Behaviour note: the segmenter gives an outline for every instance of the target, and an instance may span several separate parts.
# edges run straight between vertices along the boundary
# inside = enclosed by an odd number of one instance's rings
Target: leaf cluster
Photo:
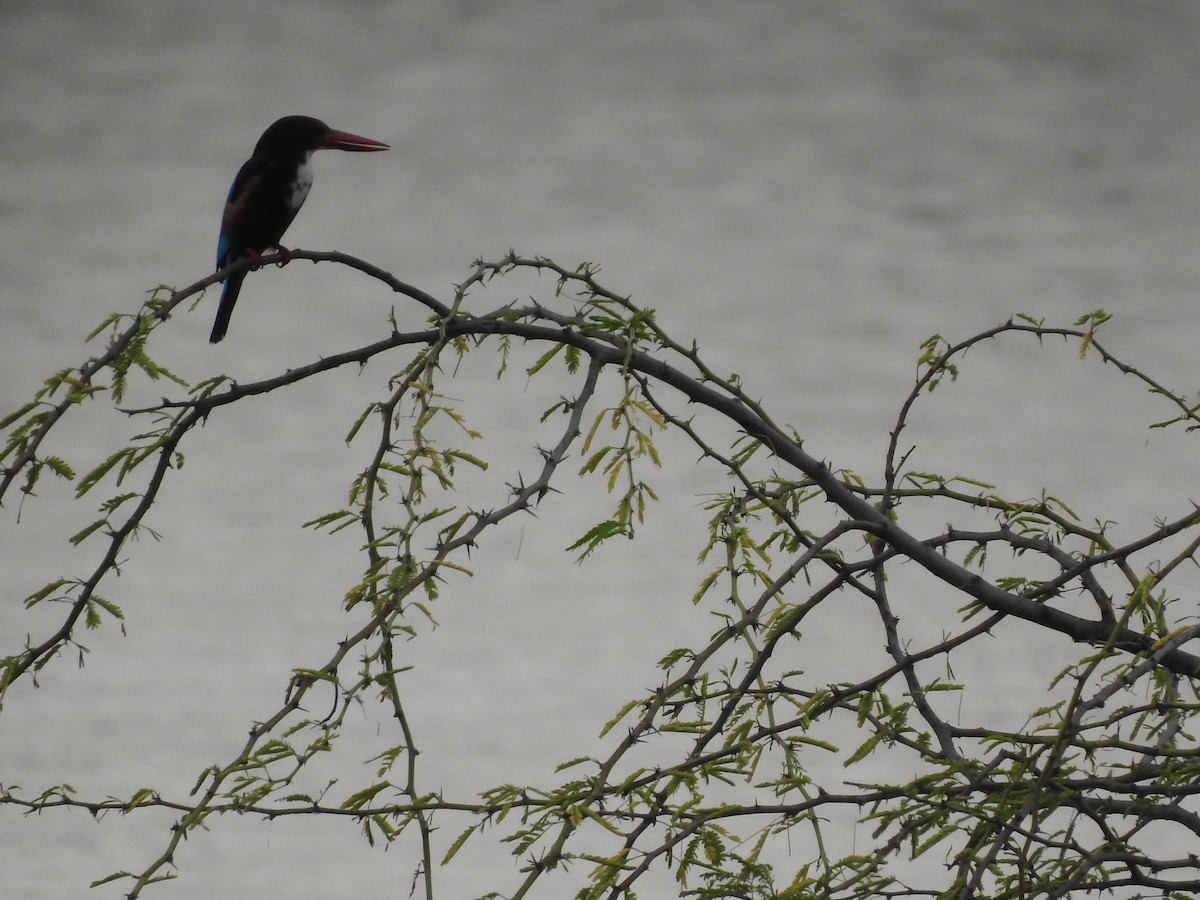
[[[25,605],[59,604],[55,624],[0,657],[0,694],[81,644],[81,631],[123,620],[115,580],[136,536],[156,533],[149,524],[164,483],[180,475],[192,431],[250,397],[277,394],[336,369],[384,361],[390,374],[345,434],[365,463],[346,478],[345,502],[305,523],[315,531],[359,534],[359,573],[339,600],[361,625],[331,640],[324,663],[292,670],[277,708],[264,711],[229,758],[198,771],[185,798],[148,786],[125,798],[85,799],[68,785],[0,789],[0,810],[171,811],[175,818],[157,855],[96,882],[121,881],[132,898],[183,871],[185,838],[228,814],[353,819],[372,845],[414,837],[413,889],[433,898],[439,867],[457,864],[474,844],[497,835],[516,861],[489,896],[532,897],[544,884],[581,898],[633,898],[668,879],[680,896],[703,898],[1029,897],[1186,895],[1200,891],[1200,866],[1190,848],[1200,836],[1200,749],[1194,739],[1200,626],[1178,583],[1200,544],[1200,514],[1189,506],[1133,540],[1117,541],[1107,521],[1088,522],[1062,497],[1012,498],[975,475],[916,470],[903,438],[914,409],[959,375],[967,351],[984,341],[1066,341],[1141,383],[1172,411],[1156,427],[1200,425],[1196,405],[1108,352],[1096,335],[1109,316],[1100,310],[1065,328],[1023,316],[956,343],[935,335],[921,347],[916,379],[900,408],[878,478],[830,466],[746,392],[739,378],[710,370],[696,348],[670,338],[652,311],[601,285],[596,268],[510,254],[476,266],[445,304],[358,258],[296,250],[290,258],[349,267],[428,311],[424,328],[392,331],[381,339],[250,385],[217,376],[189,386],[150,356],[154,336],[172,311],[214,279],[176,291],[158,290],[136,315],[103,322],[108,347],[78,368],[54,374],[30,402],[2,419],[0,499],[33,497],[45,472],[75,484],[78,499],[108,493],[70,538],[101,550],[90,571],[52,576]],[[552,507],[592,480],[608,499],[563,551],[599,567],[613,538],[635,539],[654,511],[656,472],[699,459],[713,475],[696,582],[678,591],[715,624],[705,641],[678,646],[658,661],[658,683],[598,720],[595,752],[562,763],[550,784],[500,784],[471,797],[446,796],[423,779],[420,723],[410,720],[402,642],[419,638],[473,567],[471,552],[522,517]],[[483,434],[449,388],[461,366],[489,350],[497,355],[498,391],[515,376],[551,382],[560,396],[540,414],[535,471],[505,484],[504,501],[487,507],[460,487],[498,466],[475,448]],[[955,674],[1002,633],[1049,641],[1060,655],[1045,698],[1015,727],[978,712],[987,685]],[[99,413],[104,397],[146,427],[82,473],[54,441],[63,419]],[[383,739],[371,758],[340,762],[338,779],[315,777],[316,761],[336,756],[350,709],[369,711]],[[550,279],[549,298],[485,309],[477,304],[516,273]],[[122,408],[132,377],[167,382],[177,395],[145,408]],[[324,718],[308,712],[318,689],[337,699]],[[935,534],[917,530],[938,515],[949,525]],[[663,453],[667,435],[688,452]],[[528,345],[532,362],[513,365]]]

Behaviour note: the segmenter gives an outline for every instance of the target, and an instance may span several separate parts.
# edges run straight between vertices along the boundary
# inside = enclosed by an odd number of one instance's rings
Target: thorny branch
[[[412,354],[353,429],[377,429],[373,456],[352,484],[350,506],[308,524],[336,531],[354,524],[363,531],[363,577],[345,601],[370,612],[356,632],[338,640],[323,666],[295,672],[278,707],[255,724],[236,755],[202,773],[187,801],[150,789],[125,800],[86,800],[57,785],[32,798],[0,787],[0,809],[118,811],[164,808],[179,814],[160,854],[131,880],[130,898],[171,876],[184,838],[219,814],[352,817],[370,838],[391,841],[413,824],[421,847],[413,886],[433,898],[440,837],[430,816],[459,816],[466,824],[442,860],[505,819],[524,872],[510,897],[524,897],[573,860],[591,865],[577,897],[631,897],[651,872],[670,871],[690,897],[1054,896],[1126,888],[1186,892],[1200,887],[1198,860],[1173,850],[1200,835],[1200,752],[1190,736],[1200,658],[1188,649],[1200,634],[1193,615],[1175,615],[1164,585],[1200,548],[1200,511],[1189,509],[1142,537],[1115,545],[1102,528],[1087,528],[1055,497],[1014,503],[989,486],[910,471],[900,440],[913,409],[979,342],[1033,337],[1074,341],[1173,406],[1167,425],[1200,426],[1196,406],[1106,350],[1095,338],[1103,313],[1062,329],[1021,318],[953,344],[933,337],[889,438],[880,484],[831,467],[747,394],[736,377],[722,377],[660,327],[653,313],[599,284],[594,268],[515,256],[477,265],[447,304],[345,253],[297,251],[261,264],[301,260],[345,266],[425,308],[427,327],[401,332],[257,382],[239,385],[219,376],[154,405],[121,409],[155,426],[77,481],[81,496],[113,477],[119,486],[142,479],[133,494],[117,495],[76,538],[107,540],[101,560],[85,576],[57,578],[25,602],[65,601],[57,627],[1,660],[0,693],[38,671],[120,607],[100,594],[135,534],[145,529],[191,430],[248,397],[272,394],[342,367]],[[655,441],[662,430],[682,436],[728,483],[709,498],[708,570],[693,601],[714,606],[723,623],[704,646],[678,649],[661,661],[663,683],[626,704],[604,727],[608,749],[563,766],[570,779],[549,789],[503,785],[468,802],[421,789],[417,728],[406,712],[394,641],[414,634],[409,617],[424,614],[488,533],[568,492],[562,463],[576,454],[621,497],[616,510],[574,546],[586,557],[615,535],[633,535],[654,492],[640,472],[662,463]],[[512,481],[506,503],[484,512],[453,501],[457,468],[487,463],[434,437],[428,423],[443,416],[474,432],[438,389],[463,357],[491,343],[507,358],[521,344],[544,352],[526,371],[535,378],[560,355],[575,391],[542,416],[563,415],[534,479]],[[119,409],[130,372],[185,385],[148,356],[151,337],[180,305],[248,260],[175,292],[156,292],[137,315],[107,320],[108,346],[77,369],[57,374],[31,403],[4,419],[0,504],[15,490],[29,496],[43,473],[74,479],[72,466],[50,449],[59,423],[108,391]],[[946,713],[943,697],[965,694],[969,686],[931,675],[1010,620],[1063,635],[1082,647],[1082,658],[1064,657],[1058,681],[1071,689],[1035,711],[1023,730],[965,725]],[[369,704],[370,691],[395,723],[395,743],[375,757],[381,776],[397,766],[397,782],[376,782],[337,806],[298,789],[310,760],[329,751],[351,703]],[[887,658],[865,674],[826,676],[797,668],[791,646],[804,646],[835,600],[865,602]],[[923,639],[902,624],[913,570],[926,573],[920,592],[946,592],[966,614],[946,619],[940,640]],[[555,298],[472,313],[469,306],[484,286],[519,270],[552,276]],[[816,774],[826,753],[851,768],[884,748],[908,775],[892,782],[834,783]],[[948,525],[941,534],[918,535],[904,525],[911,505],[937,503],[958,514],[990,515],[995,527]],[[1001,550],[1052,569],[1052,576],[986,579],[981,561]],[[327,720],[308,718],[302,701],[317,684],[334,686],[341,701]],[[843,847],[832,823],[840,816],[873,828],[874,848]],[[793,835],[806,861],[772,860],[769,837]],[[1140,843],[1149,824],[1185,832],[1183,840]],[[616,405],[594,413],[605,378],[620,384]],[[943,865],[921,869],[921,856],[942,843]],[[650,747],[658,762],[633,763],[635,748]],[[596,823],[612,838],[607,850],[589,836]],[[1089,597],[1092,617],[1064,597]],[[617,437],[605,444],[599,426],[607,420]]]

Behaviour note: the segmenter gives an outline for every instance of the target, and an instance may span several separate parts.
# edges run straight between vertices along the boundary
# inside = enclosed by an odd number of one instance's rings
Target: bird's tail
[[[230,319],[245,276],[244,272],[229,277],[225,282],[213,328],[210,337],[210,343],[216,343],[222,340],[226,334]]]

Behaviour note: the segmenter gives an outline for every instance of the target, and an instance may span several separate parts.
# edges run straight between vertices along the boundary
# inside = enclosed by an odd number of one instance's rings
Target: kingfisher
[[[369,138],[334,130],[318,119],[305,116],[287,116],[271,124],[260,137],[251,156],[237,173],[228,195],[222,218],[217,254],[217,270],[243,258],[259,259],[266,250],[274,248],[286,252],[278,243],[308,196],[313,181],[311,158],[316,149],[329,149],[360,152],[389,150],[389,145]],[[224,338],[246,271],[228,277],[225,282],[210,339],[211,344]]]

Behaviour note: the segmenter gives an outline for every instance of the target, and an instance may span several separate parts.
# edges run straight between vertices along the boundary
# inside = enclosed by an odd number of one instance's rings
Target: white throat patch
[[[313,174],[311,164],[311,151],[303,160],[297,171],[296,178],[292,186],[292,192],[288,200],[291,211],[295,212],[304,204],[313,183]]]

